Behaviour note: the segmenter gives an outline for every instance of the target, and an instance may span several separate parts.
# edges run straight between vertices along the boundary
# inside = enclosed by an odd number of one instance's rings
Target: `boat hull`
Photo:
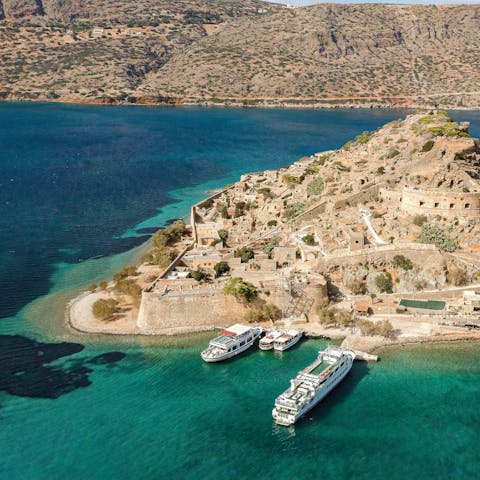
[[[335,381],[335,382],[317,392],[311,402],[294,415],[292,414],[286,415],[278,412],[276,406],[272,411],[272,415],[275,422],[276,423],[283,426],[291,426],[293,425],[311,410],[323,399],[342,381],[352,368],[353,362],[353,358],[348,366],[341,371]]]
[[[277,351],[283,351],[287,350],[292,347],[299,342],[302,336],[300,335],[298,335],[290,342],[288,344],[282,345],[278,345],[274,344],[273,348]]]
[[[226,360],[231,358],[245,351],[251,347],[260,336],[262,332],[261,333],[261,329],[258,334],[254,334],[253,339],[249,342],[242,346],[234,350],[227,352],[223,355],[216,357],[208,357],[204,355],[204,352],[201,353],[201,356],[204,361],[208,363],[214,363]]]

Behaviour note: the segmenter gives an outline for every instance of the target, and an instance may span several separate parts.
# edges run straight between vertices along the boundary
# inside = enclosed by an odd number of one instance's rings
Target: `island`
[[[93,333],[132,335],[168,335],[214,329],[241,321],[268,327],[293,325],[310,335],[341,339],[345,347],[370,352],[383,345],[480,338],[480,244],[480,141],[470,136],[467,123],[455,123],[444,110],[431,110],[408,115],[405,119],[393,121],[372,132],[364,132],[338,150],[315,153],[280,169],[245,174],[238,180],[192,207],[188,224],[180,220],[157,232],[152,238],[140,263],[126,268],[72,300],[67,309],[68,323],[76,330]]]

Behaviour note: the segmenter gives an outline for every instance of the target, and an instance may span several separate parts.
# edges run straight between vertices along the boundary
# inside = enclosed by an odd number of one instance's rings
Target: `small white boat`
[[[228,359],[250,348],[263,331],[262,327],[251,327],[239,324],[236,324],[219,332],[219,336],[211,340],[207,349],[201,352],[202,359],[207,362],[216,362]]]
[[[275,339],[273,346],[274,349],[278,351],[282,351],[286,350],[296,344],[301,338],[304,332],[297,330],[285,330],[279,337]]]
[[[261,339],[259,343],[259,348],[262,350],[269,350],[273,349],[275,340],[281,336],[285,331],[283,330],[278,329],[274,329],[266,332],[266,335],[262,338]]]

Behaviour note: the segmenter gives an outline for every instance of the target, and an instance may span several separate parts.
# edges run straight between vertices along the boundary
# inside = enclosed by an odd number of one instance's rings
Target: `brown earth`
[[[43,99],[103,103],[185,104],[190,103],[243,105],[313,106],[417,106],[436,105],[453,108],[480,108],[480,37],[480,5],[438,6],[366,4],[362,5],[321,4],[293,9],[253,0],[159,1],[141,0],[137,2],[92,0],[86,2],[51,0],[0,0],[0,99]],[[94,33],[95,27],[104,28]]]

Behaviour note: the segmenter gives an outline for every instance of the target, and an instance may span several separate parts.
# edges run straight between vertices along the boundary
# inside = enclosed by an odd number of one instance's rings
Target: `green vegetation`
[[[224,261],[222,261],[214,265],[214,269],[216,277],[220,277],[220,276],[229,272],[230,271],[230,267],[228,263]]]
[[[222,242],[223,247],[225,247],[227,246],[227,242],[229,235],[229,234],[228,230],[225,229],[221,229],[217,231],[219,237]]]
[[[319,195],[323,192],[325,185],[323,178],[319,177],[320,178],[316,178],[310,182],[307,186],[307,194],[310,196]]]
[[[246,303],[249,303],[255,299],[258,295],[258,290],[254,285],[249,282],[245,281],[241,278],[236,277],[229,280],[224,288],[224,293],[228,295],[233,295],[238,299]]]
[[[92,310],[93,314],[97,319],[104,320],[112,320],[116,314],[119,310],[117,301],[113,299],[100,299],[93,303]]]
[[[269,227],[273,227],[277,225],[277,220],[272,219],[267,222],[267,226]]]
[[[422,147],[421,152],[429,152],[433,147],[435,143],[435,141],[433,140],[428,140]]]
[[[386,154],[386,158],[389,159],[391,159],[399,155],[401,153],[398,150],[394,149],[392,149]]]
[[[428,244],[432,244],[441,250],[447,252],[453,252],[459,249],[460,245],[456,241],[452,239],[439,227],[435,225],[431,225],[424,224],[422,226],[422,230],[419,236],[416,241],[419,243]]]
[[[275,247],[279,246],[280,241],[280,237],[278,236],[273,236],[263,248],[262,251],[268,255],[270,259],[271,258],[273,250]]]
[[[423,226],[424,223],[427,222],[427,217],[424,215],[415,215],[413,219],[413,224],[420,227]]]
[[[269,187],[263,187],[257,190],[257,192],[263,196],[265,200],[273,198],[274,196]]]
[[[121,270],[113,275],[113,278],[114,282],[118,282],[130,276],[136,276],[138,275],[137,268],[134,266],[127,266],[129,267],[125,267]]]
[[[328,160],[330,156],[329,154],[324,154],[316,158],[312,164],[313,165],[317,165],[322,166],[325,164],[326,160]]]
[[[398,267],[403,269],[407,271],[407,270],[411,270],[413,268],[413,264],[411,260],[408,258],[402,255],[397,255],[393,257],[393,262],[392,262],[395,267]]]
[[[302,213],[308,208],[306,203],[297,203],[290,205],[284,209],[283,213],[283,217],[288,220],[293,218]]]
[[[393,286],[391,274],[389,272],[385,272],[380,274],[375,277],[375,283],[380,292],[385,293],[393,293]]]
[[[366,144],[371,139],[373,134],[367,131],[364,131],[362,134],[357,136],[355,140],[357,144]]]
[[[382,166],[381,166],[377,168],[376,173],[379,175],[383,175],[385,172],[385,168]]]
[[[142,289],[134,280],[130,279],[123,279],[115,284],[114,289],[115,292],[118,293],[131,296],[135,304],[139,304],[141,296]]]
[[[292,189],[296,185],[302,183],[303,179],[304,178],[294,176],[290,174],[285,174],[282,176],[282,180],[287,186],[287,187]]]
[[[248,247],[242,247],[234,251],[234,257],[241,258],[241,263],[247,263],[249,260],[254,258],[254,252],[252,248]]]
[[[107,281],[104,280],[100,282],[99,287],[102,290],[106,290],[108,285]]]
[[[188,231],[183,221],[179,220],[168,227],[157,231],[152,238],[153,248],[142,257],[142,262],[146,262],[157,265],[163,268],[167,267],[176,257],[179,251],[169,246],[176,242]]]
[[[88,288],[89,291],[93,293],[94,292],[95,292],[97,288],[97,284],[93,283],[94,284],[91,284]]]
[[[316,245],[315,239],[314,235],[310,234],[306,234],[308,235],[303,236],[302,241],[307,245],[312,246]]]
[[[366,282],[363,281],[359,279],[355,279],[353,280],[347,284],[347,288],[355,295],[365,295],[367,292],[367,287]]]
[[[235,204],[235,208],[234,217],[237,218],[241,216],[245,215],[245,211],[248,209],[247,206],[246,202],[242,201],[240,201]]]
[[[197,269],[198,270],[192,270],[189,272],[189,276],[198,282],[208,281],[210,278],[210,276],[206,273],[201,270]]]
[[[387,320],[376,322],[376,323],[366,319],[360,319],[356,324],[357,327],[364,336],[380,335],[386,338],[392,338],[394,335],[394,330],[392,324]]]
[[[432,134],[436,136],[457,137],[466,137],[470,138],[471,135],[464,131],[460,129],[459,125],[452,121],[440,125],[429,127],[428,129]]]
[[[275,322],[275,321],[280,319],[282,315],[281,311],[276,305],[267,303],[258,308],[253,308],[248,311],[245,316],[245,320],[250,323],[256,323],[260,322],[269,321]]]

